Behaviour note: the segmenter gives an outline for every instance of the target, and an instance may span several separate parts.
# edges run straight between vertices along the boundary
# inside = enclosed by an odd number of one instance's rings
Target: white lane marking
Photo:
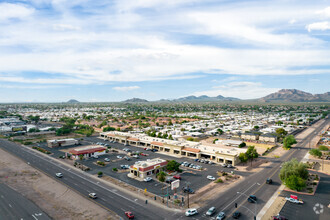
[[[9,206],[10,207],[12,208],[12,205],[10,203]]]
[[[104,198],[101,198],[101,200],[106,201]]]
[[[36,218],[33,214],[32,216],[33,218],[37,220],[39,219],[37,218]]]
[[[133,200],[129,198],[118,193],[116,192],[119,190],[115,189],[111,189],[111,190],[106,187],[105,187],[101,185],[97,185],[101,188],[107,191],[111,192],[116,195],[129,201],[134,202]],[[37,157],[43,160],[56,166],[57,166],[57,163],[55,163],[55,159],[50,157],[51,158],[44,158],[44,156],[38,155],[34,155]],[[68,170],[71,174],[75,175],[93,184],[95,184],[96,183],[87,178],[76,173]],[[24,147],[23,150],[30,153],[31,152],[33,152],[33,150],[27,147]],[[136,203],[137,205],[142,206],[144,206],[138,203],[137,203]],[[89,175],[87,174],[82,174],[85,175]]]
[[[1,194],[1,198],[4,198],[3,194],[2,196]]]

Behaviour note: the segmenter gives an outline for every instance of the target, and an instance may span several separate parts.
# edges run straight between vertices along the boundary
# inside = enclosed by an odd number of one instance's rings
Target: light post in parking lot
[[[256,220],[256,214],[257,216],[256,209],[257,201],[251,198],[250,198],[253,202],[254,200],[255,206],[255,211],[254,212],[252,211],[248,208],[242,205],[242,206],[251,212],[254,216],[254,220]],[[248,198],[250,197],[245,194],[246,193],[239,192],[236,193],[239,194],[244,195]]]

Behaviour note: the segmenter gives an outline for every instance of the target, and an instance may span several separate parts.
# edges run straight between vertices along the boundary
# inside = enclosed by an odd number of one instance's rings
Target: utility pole
[[[189,185],[191,183],[188,182],[186,182],[187,198],[187,205],[189,209],[189,188],[190,190]]]

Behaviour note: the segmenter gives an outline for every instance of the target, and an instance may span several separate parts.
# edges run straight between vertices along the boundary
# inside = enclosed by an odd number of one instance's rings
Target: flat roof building
[[[90,146],[85,146],[73,149],[74,150],[69,151],[70,154],[72,154],[73,159],[79,159],[79,156],[82,155],[83,155],[84,158],[90,158],[88,157],[98,156],[102,155],[106,153],[107,148],[102,146],[96,145],[88,145]]]
[[[135,177],[144,178],[153,174],[157,174],[158,173],[166,166],[168,162],[165,160],[158,158],[153,158],[155,159],[151,159],[144,161],[139,161],[134,164],[135,165],[130,166],[130,172],[128,176],[131,177]]]

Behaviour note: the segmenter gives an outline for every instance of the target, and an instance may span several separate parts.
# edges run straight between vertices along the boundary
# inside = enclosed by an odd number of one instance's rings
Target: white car
[[[89,197],[93,199],[96,199],[97,198],[96,193],[89,193]]]
[[[147,177],[143,179],[145,180],[143,181],[148,182],[152,180],[152,178],[151,177]]]
[[[207,179],[212,180],[212,181],[216,179],[216,178],[210,175],[209,176],[208,174]]]
[[[299,199],[300,200],[286,197],[285,199],[290,202],[292,203],[299,204],[303,204],[304,202],[303,201]]]
[[[62,173],[56,173],[56,176],[60,178],[64,176],[63,175]]]
[[[123,159],[121,158],[123,157],[118,155],[117,158],[119,159]]]
[[[110,162],[110,159],[109,158],[105,158],[104,161],[109,162]]]
[[[188,209],[185,213],[186,216],[190,216],[194,215],[198,213],[197,209],[193,208],[192,209]]]

